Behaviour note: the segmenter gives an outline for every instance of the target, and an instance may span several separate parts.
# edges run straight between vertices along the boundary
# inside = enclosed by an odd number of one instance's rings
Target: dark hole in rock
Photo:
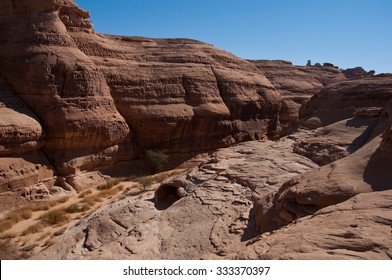
[[[181,199],[177,192],[178,187],[171,185],[162,185],[156,190],[155,195],[155,205],[156,209],[160,210],[164,210],[168,208],[174,203],[180,199]]]

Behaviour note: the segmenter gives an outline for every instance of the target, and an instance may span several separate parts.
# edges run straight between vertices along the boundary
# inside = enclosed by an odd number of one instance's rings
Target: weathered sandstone
[[[273,232],[264,234],[249,242],[247,248],[232,257],[238,259],[306,259],[310,260],[321,259],[346,259],[350,260],[357,259],[375,260],[392,258],[392,241],[391,236],[392,214],[391,208],[392,202],[392,190],[359,194],[345,202],[324,208],[312,215],[300,219],[286,227]]]
[[[297,122],[299,118],[299,110],[302,104],[315,94],[320,92],[327,84],[347,79],[337,68],[330,66],[322,66],[318,67],[314,66],[294,66],[290,61],[274,60],[251,60],[270,81],[281,94],[283,99],[282,106],[280,113],[280,121],[283,123]]]
[[[314,95],[308,102],[301,107],[300,112],[300,116],[304,118],[303,125],[310,127],[316,127],[328,125],[341,120],[349,118],[359,109],[374,107],[382,108],[392,96],[392,77],[388,76],[375,76],[375,77],[356,80],[350,80],[334,83],[329,85],[319,93]]]
[[[41,163],[54,170],[55,175],[64,177],[104,166],[109,166],[121,161],[134,159],[143,155],[144,150],[158,148],[170,153],[196,151],[226,146],[242,141],[263,139],[274,135],[279,127],[278,116],[281,104],[280,95],[265,76],[252,64],[207,44],[187,39],[153,39],[102,35],[93,31],[88,12],[81,9],[71,0],[61,0],[20,1],[2,0],[0,4],[0,44],[1,106],[2,117],[0,125],[0,155],[17,156],[25,152],[41,151],[46,159]],[[60,177],[58,182],[65,181]]]

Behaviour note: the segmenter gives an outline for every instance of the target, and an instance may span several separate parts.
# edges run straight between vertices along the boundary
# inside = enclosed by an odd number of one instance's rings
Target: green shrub
[[[156,172],[160,172],[164,170],[168,162],[168,158],[169,156],[160,150],[147,150],[146,152],[146,156],[148,160],[153,167],[155,171]]]

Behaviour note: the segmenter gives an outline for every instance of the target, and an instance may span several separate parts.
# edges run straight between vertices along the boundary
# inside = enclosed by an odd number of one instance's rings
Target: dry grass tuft
[[[62,204],[68,201],[71,197],[69,196],[65,196],[61,198],[62,199],[57,200],[57,202]]]
[[[16,238],[18,235],[17,233],[13,232],[14,233],[1,234],[0,237],[1,240],[4,240]]]
[[[38,240],[43,240],[51,235],[51,231],[47,231],[45,232],[40,236],[39,236]]]
[[[152,175],[153,180],[155,180],[157,182],[161,182],[165,180],[170,177],[180,174],[188,170],[189,169],[177,168],[179,169],[175,169],[159,173]]]
[[[53,210],[48,212],[41,216],[41,219],[44,224],[49,225],[61,225],[65,223],[69,220],[69,218],[64,209],[60,209],[56,210]]]
[[[26,220],[32,217],[33,213],[33,211],[27,206],[13,210],[8,213],[6,217],[0,224],[0,233],[1,233],[9,229],[14,225],[21,221]]]
[[[65,212],[70,214],[84,212],[90,209],[90,205],[86,203],[78,204],[79,203],[76,203],[72,204],[66,208],[65,207]]]
[[[85,197],[84,197],[82,201],[84,203],[88,204],[90,206],[94,206],[97,202],[101,202],[103,200],[101,199],[95,195],[90,195]]]
[[[35,224],[30,226],[25,230],[23,231],[21,235],[24,236],[31,234],[33,234],[41,232],[44,228],[44,227],[41,223],[37,223]]]
[[[47,247],[46,248],[51,246],[57,243],[54,239],[49,239],[44,243],[43,247]]]
[[[110,198],[117,194],[119,192],[123,190],[124,190],[124,186],[120,184],[115,187],[114,187],[107,189],[101,189],[100,192],[92,195],[85,196],[82,201],[82,202],[91,206],[93,206],[98,203],[103,201],[103,199],[108,198]]]
[[[139,183],[144,190],[151,186],[154,182],[154,179],[150,176],[144,176],[142,177],[136,178],[135,181]]]
[[[97,187],[98,190],[107,190],[112,188],[120,183],[120,180],[116,179],[108,181],[104,184]]]
[[[14,225],[9,221],[2,221],[0,224],[0,233],[2,233],[6,231],[12,227]]]
[[[86,190],[82,192],[81,192],[78,197],[79,198],[83,198],[88,195],[92,194],[92,190]]]
[[[53,236],[59,236],[63,234],[67,229],[67,227],[63,227],[65,228],[62,228],[59,230],[53,233]]]
[[[8,219],[11,223],[15,224],[23,220],[24,220],[28,219],[32,217],[33,212],[30,208],[26,207],[24,207],[22,208],[16,209],[9,212],[6,218],[7,221]]]

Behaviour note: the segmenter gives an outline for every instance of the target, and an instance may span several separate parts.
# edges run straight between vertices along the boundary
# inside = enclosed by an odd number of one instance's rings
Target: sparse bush
[[[23,220],[26,220],[32,217],[33,213],[33,212],[30,208],[26,207],[22,207],[11,211],[7,214],[6,218],[0,224],[0,233],[1,233],[9,229],[14,225]]]
[[[83,202],[89,204],[87,205],[93,206],[97,203],[96,196],[92,195],[88,196],[87,196],[83,198]]]
[[[15,224],[23,220],[25,220],[31,218],[33,213],[31,209],[26,207],[21,208],[11,211],[10,214],[9,212],[6,219],[10,221],[11,221],[11,223]]]
[[[61,209],[59,210],[53,210],[41,216],[41,219],[45,224],[50,225],[57,225],[65,223],[68,219],[68,217],[65,212],[65,211]]]
[[[154,168],[155,172],[159,172],[163,171],[166,166],[168,162],[168,158],[169,156],[160,150],[147,150],[146,152],[146,156],[148,160]]]

